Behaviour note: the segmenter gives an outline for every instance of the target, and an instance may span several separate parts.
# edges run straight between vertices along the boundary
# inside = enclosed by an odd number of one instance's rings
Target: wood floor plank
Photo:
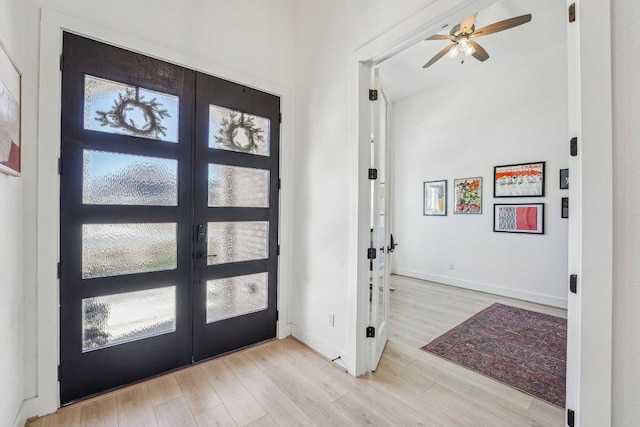
[[[391,419],[385,416],[383,412],[378,411],[378,410],[357,397],[353,393],[349,393],[333,403],[334,406],[359,425],[364,426],[395,426],[399,425]]]
[[[56,413],[43,417],[39,417],[27,425],[30,427],[78,427],[80,424],[81,409],[79,405],[73,405],[68,407],[59,409]]]
[[[117,400],[116,396],[112,394],[99,399],[94,399],[88,402],[81,404],[80,415],[80,426],[103,427],[118,427],[118,415]]]
[[[223,358],[210,361],[201,365],[202,371],[209,382],[216,392],[236,423],[241,426],[249,424],[266,416],[267,413],[251,394],[242,384],[239,379],[224,362]]]
[[[283,426],[312,426],[317,425],[290,399],[254,364],[244,354],[236,353],[224,358],[224,361],[236,375],[245,387],[278,425]]]
[[[156,418],[154,413],[150,395],[147,386],[141,385],[130,387],[121,391],[116,394],[118,414],[118,423],[119,427],[150,427],[157,426]]]
[[[224,405],[221,402],[220,404],[201,412],[197,413],[194,417],[198,427],[237,427],[236,423]]]
[[[320,394],[312,382],[304,378],[303,373],[299,373],[288,367],[278,364],[265,372],[266,376],[281,390],[304,412],[319,425],[342,426],[355,426],[355,423],[340,413],[336,412],[330,401]]]
[[[545,423],[540,425],[558,425],[559,419],[562,423],[565,418],[565,410],[552,405],[548,403],[542,401],[538,399],[534,399],[529,409],[529,411],[536,420],[540,420],[540,422]]]
[[[247,425],[247,427],[277,427],[277,425],[270,416],[266,415],[265,416]]]
[[[463,425],[471,425],[500,427],[512,427],[515,425],[510,421],[505,421],[463,396],[456,393],[441,385],[436,383],[424,393],[425,398],[444,409],[447,409],[455,413],[463,423]]]
[[[477,373],[461,367],[445,360],[437,363],[427,363],[421,360],[416,360],[407,366],[408,369],[452,389],[466,389],[461,385],[465,383],[475,386],[477,390],[494,395],[510,402],[522,408],[527,409],[531,404],[533,397],[494,380]]]
[[[173,373],[147,382],[147,387],[149,392],[152,404],[155,406],[182,396],[182,392]]]
[[[367,403],[371,408],[375,408],[396,423],[403,426],[435,426],[440,425],[434,421],[405,403],[398,396],[377,390],[369,385],[365,378],[355,378],[350,375],[340,371],[333,366],[329,366],[322,369],[325,374],[334,381],[340,383],[351,392],[348,395],[355,395],[359,399]]]
[[[191,411],[194,415],[206,410],[211,409],[222,403],[221,400],[204,375],[199,365],[194,367],[180,371],[175,374],[176,379],[182,391],[182,393],[189,406]]]
[[[184,397],[180,396],[180,397],[164,402],[154,406],[154,410],[159,427],[196,427],[196,423],[194,418]]]

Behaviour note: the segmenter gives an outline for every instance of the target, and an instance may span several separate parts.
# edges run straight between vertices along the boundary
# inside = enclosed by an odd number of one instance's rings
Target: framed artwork
[[[477,177],[475,178],[470,178],[454,179],[454,214],[482,214],[482,177]]]
[[[494,197],[544,197],[544,177],[545,162],[531,163],[508,165],[494,167]]]
[[[561,218],[569,218],[569,199],[568,197],[564,197],[563,199],[562,197],[561,208]]]
[[[569,169],[560,169],[559,188],[562,189],[569,189]]]
[[[527,234],[544,234],[544,203],[535,203],[533,204],[494,204],[494,232],[524,233]]]
[[[21,171],[21,74],[9,56],[3,44],[0,41],[0,171],[10,175],[19,176]]]
[[[423,216],[447,216],[447,180],[441,180],[439,181],[432,181],[424,182],[423,187]]]

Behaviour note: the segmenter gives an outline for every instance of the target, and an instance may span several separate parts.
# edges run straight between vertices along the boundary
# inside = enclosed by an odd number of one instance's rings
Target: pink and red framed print
[[[494,204],[494,232],[500,232],[535,234],[544,234],[544,203],[535,203],[533,204]]]

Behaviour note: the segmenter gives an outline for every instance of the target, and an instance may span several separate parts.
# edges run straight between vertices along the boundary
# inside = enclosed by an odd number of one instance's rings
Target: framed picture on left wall
[[[447,180],[440,180],[438,181],[429,181],[423,183],[423,216],[447,216]]]
[[[15,64],[10,57],[1,41],[0,42],[0,171],[10,175],[19,176],[21,172],[21,75]]]

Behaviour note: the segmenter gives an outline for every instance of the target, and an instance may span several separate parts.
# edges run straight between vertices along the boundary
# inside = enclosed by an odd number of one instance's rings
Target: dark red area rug
[[[566,319],[496,303],[420,348],[462,366],[478,372],[559,407],[564,408],[565,402],[566,351],[567,333]]]

